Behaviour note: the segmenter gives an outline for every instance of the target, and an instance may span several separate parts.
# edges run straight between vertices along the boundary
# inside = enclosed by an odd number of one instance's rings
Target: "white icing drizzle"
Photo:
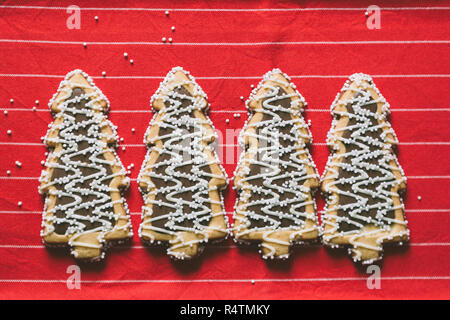
[[[50,234],[55,231],[55,225],[62,224],[69,224],[64,235],[70,237],[68,243],[71,248],[75,246],[90,248],[101,248],[105,242],[104,237],[106,233],[122,229],[129,232],[129,237],[133,237],[127,204],[123,197],[114,202],[108,192],[121,191],[101,182],[110,180],[117,176],[124,176],[122,184],[129,185],[129,179],[123,166],[114,149],[114,145],[117,140],[116,127],[107,119],[106,114],[109,109],[109,101],[95,85],[90,77],[79,69],[68,73],[49,103],[49,107],[56,104],[58,111],[54,115],[55,119],[59,124],[51,123],[44,141],[48,145],[62,145],[62,151],[52,150],[49,154],[40,178],[41,185],[38,189],[40,193],[48,192],[45,204],[42,226],[46,228],[40,232],[42,237]],[[90,244],[77,240],[80,236],[96,232],[100,232],[98,239],[100,244]],[[50,209],[48,208],[49,195],[74,199],[66,204],[58,204]],[[74,83],[68,80],[77,73],[83,76],[89,84]],[[51,173],[57,169],[64,170],[67,174],[61,178],[52,179]],[[114,207],[117,203],[121,204],[126,212],[126,216],[115,213]],[[100,157],[107,152],[112,152],[115,157],[114,162]],[[122,168],[118,173],[108,174],[106,166]],[[89,162],[85,163],[74,158],[89,153]],[[85,92],[80,95],[71,98],[74,88],[80,88]],[[86,176],[82,174],[82,168],[88,168],[96,173]],[[92,210],[92,214],[87,216],[77,214],[79,210]],[[75,120],[75,114],[82,114],[87,120],[79,122]],[[76,104],[83,100],[87,101],[83,109],[77,109]],[[101,132],[102,127],[109,127],[113,133],[109,134]],[[87,135],[77,134],[76,131],[82,128],[87,130]],[[96,224],[95,228],[88,229],[84,222]],[[117,227],[119,219],[125,219],[127,223]],[[80,143],[87,143],[89,147],[79,150]],[[64,217],[56,217],[57,211],[66,213]],[[90,180],[88,188],[81,188],[82,184]],[[51,133],[58,129],[58,136],[52,138]],[[58,185],[59,191],[48,187]],[[76,256],[76,252],[72,248],[72,254]],[[65,93],[59,96],[61,92]]]
[[[211,141],[218,141],[212,122],[207,116],[203,119],[194,115],[195,110],[205,113],[208,108],[207,96],[189,73],[180,67],[175,67],[167,75],[156,92],[151,99],[151,106],[156,99],[162,99],[166,105],[162,110],[154,110],[155,114],[145,134],[144,143],[148,143],[148,150],[138,178],[139,185],[142,181],[149,183],[146,190],[140,188],[145,203],[143,207],[142,220],[139,230],[140,237],[145,236],[153,243],[155,238],[152,232],[175,236],[169,243],[179,243],[167,248],[167,254],[174,258],[181,259],[187,258],[184,252],[175,250],[184,246],[204,243],[208,243],[208,232],[215,228],[207,223],[215,216],[223,216],[227,226],[227,218],[223,210],[224,206],[222,195],[219,189],[220,201],[215,201],[208,196],[210,191],[217,190],[217,186],[210,184],[211,179],[216,178],[227,181],[227,176],[218,159]],[[153,126],[157,126],[161,129],[171,131],[167,134],[147,139]],[[180,232],[191,232],[201,237],[187,242],[180,236]],[[190,79],[183,82],[173,83],[177,70],[182,72]],[[207,173],[204,169],[211,166],[219,166],[221,170],[221,175]],[[158,158],[168,156],[167,160],[149,164],[149,160],[154,153],[158,153]],[[176,91],[184,86],[193,88],[192,96]],[[160,188],[150,180],[161,179],[168,184]],[[223,211],[214,213],[211,208],[212,204],[220,205]],[[162,229],[154,225],[159,220],[167,220]],[[193,186],[183,185],[182,178],[195,182]],[[187,193],[192,195],[192,200],[183,200],[182,195]],[[185,166],[192,166],[191,171],[187,173],[183,172]],[[155,143],[159,140],[163,142],[163,147],[159,149]],[[215,230],[228,234],[228,229],[216,228]],[[215,156],[211,161],[207,156],[207,150]],[[164,209],[169,212],[163,214],[158,214],[158,209]],[[163,174],[156,171],[161,168],[165,168]],[[190,102],[185,106],[182,105],[182,100]],[[162,196],[165,200],[156,200],[158,196]],[[191,213],[183,212],[188,207]],[[189,226],[182,226],[185,222]],[[207,131],[206,126],[212,129]]]
[[[331,112],[333,116],[332,126],[328,134],[327,142],[331,151],[321,182],[333,180],[327,183],[324,191],[327,195],[327,202],[323,216],[323,227],[327,226],[332,228],[324,228],[323,241],[333,247],[339,247],[332,242],[335,237],[349,236],[349,244],[353,247],[354,261],[361,261],[361,253],[355,248],[364,248],[379,251],[381,259],[382,243],[387,240],[409,238],[409,231],[406,227],[407,223],[404,217],[404,207],[401,197],[391,189],[406,182],[406,177],[392,149],[398,142],[397,138],[387,119],[389,112],[389,105],[374,84],[370,76],[359,73],[351,76],[336,97],[331,107]],[[377,246],[369,245],[362,240],[375,235],[381,231],[385,231],[387,235],[381,235],[376,239]],[[348,124],[344,127],[337,129],[338,117],[348,117]],[[400,209],[403,213],[403,220],[388,217],[388,213],[392,213]],[[382,104],[382,113],[374,112],[367,107],[372,104]],[[340,203],[339,197],[352,198],[352,202],[344,205]],[[341,229],[342,223],[351,224],[355,229],[345,231]],[[342,94],[350,90],[353,93],[349,99],[341,99]],[[352,105],[353,112],[346,112],[336,107],[343,107]],[[395,224],[406,226],[394,233],[392,228]],[[351,191],[344,191],[340,185],[351,185]],[[365,230],[364,227],[369,224],[376,226],[375,230]],[[338,136],[343,131],[350,131],[350,137]],[[380,135],[371,138],[370,134],[376,131],[383,131]],[[372,217],[368,215],[370,210],[377,210],[376,216]],[[375,91],[379,97],[376,101],[369,90]],[[344,215],[329,214],[332,210],[345,213]],[[376,177],[369,177],[368,171],[377,172]],[[340,175],[340,171],[347,173],[351,177],[347,178]],[[363,261],[363,264],[369,264],[379,259]],[[397,198],[400,204],[395,206],[392,198]],[[351,164],[343,162],[347,158],[351,158]],[[377,183],[375,191],[369,188]],[[354,124],[350,125],[350,120],[355,120]],[[395,173],[400,174],[401,178],[397,178]],[[393,160],[396,165],[390,165]],[[348,254],[352,253],[351,247]]]
[[[307,219],[317,222],[317,217],[314,213],[309,214],[302,209],[309,205],[313,205],[316,212],[316,205],[314,200],[308,200],[309,196],[313,199],[314,190],[304,183],[311,179],[319,180],[316,167],[309,153],[306,142],[312,142],[312,137],[308,127],[302,116],[303,108],[306,104],[305,100],[290,81],[289,77],[278,69],[274,69],[265,75],[258,87],[254,88],[246,104],[249,116],[239,137],[239,145],[243,151],[234,175],[240,177],[235,187],[239,192],[234,211],[234,220],[246,228],[234,226],[236,239],[256,231],[263,231],[262,246],[270,250],[268,254],[263,254],[264,259],[273,259],[275,255],[275,248],[270,244],[292,245],[293,239],[298,236],[318,229],[317,223],[311,228],[305,228],[305,223]],[[264,101],[261,108],[256,111],[270,118],[251,124],[249,122],[256,113],[248,106],[252,100],[257,101]],[[249,138],[256,138],[258,142],[257,153],[250,159],[246,159],[246,153],[256,151],[246,150],[245,141]],[[272,237],[274,233],[283,230],[294,231],[290,236],[290,242],[283,241]],[[255,165],[266,169],[259,174],[251,173],[250,165]],[[295,92],[290,94],[279,91],[282,86],[290,86]],[[251,221],[264,221],[264,227],[251,227]],[[278,102],[283,99],[290,99],[290,105],[286,108]],[[281,112],[290,114],[290,120],[284,120],[280,115]],[[254,183],[257,178],[264,181],[263,186],[258,186]],[[314,174],[307,174],[306,166],[314,168]],[[261,211],[251,209],[254,205],[262,205]],[[287,126],[292,126],[291,130],[285,134],[282,130]],[[289,161],[282,160],[282,154],[289,154]],[[289,226],[281,226],[281,219],[289,222]],[[282,141],[290,141],[286,147],[282,146]],[[280,201],[281,196],[288,194],[287,199]],[[282,75],[287,81],[282,81],[277,75]],[[263,94],[258,93],[262,88],[267,89]],[[279,184],[280,180],[285,180],[283,184]],[[251,196],[258,194],[258,199]],[[276,210],[279,205],[282,210]]]

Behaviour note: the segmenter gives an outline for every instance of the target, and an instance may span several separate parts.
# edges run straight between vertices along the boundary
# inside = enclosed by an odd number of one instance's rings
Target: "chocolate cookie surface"
[[[140,237],[145,244],[164,243],[169,246],[167,252],[173,259],[188,260],[198,255],[208,241],[224,239],[227,235],[227,223],[221,191],[227,186],[226,175],[211,145],[217,138],[211,122],[206,115],[208,104],[206,95],[189,74],[178,66],[168,74],[152,98],[152,105],[156,113],[146,133],[144,140],[148,147],[148,151],[138,178],[140,189],[145,202],[140,229]]]
[[[45,195],[45,204],[41,235],[46,246],[68,246],[76,259],[86,261],[99,261],[104,258],[107,242],[114,243],[128,241],[132,236],[132,232],[127,205],[122,195],[123,190],[129,186],[129,178],[114,149],[117,138],[114,126],[108,120],[106,116],[109,106],[109,102],[86,74],[79,70],[68,73],[49,105],[55,119],[45,137],[45,142],[50,151],[41,176],[39,192]]]
[[[254,89],[247,103],[250,116],[243,129],[239,141],[243,151],[234,178],[234,185],[238,193],[238,198],[235,206],[233,236],[239,242],[260,242],[262,258],[288,258],[291,245],[302,242],[316,240],[319,232],[313,195],[318,185],[318,174],[309,152],[308,147],[312,139],[308,126],[303,119],[302,112],[306,103],[289,78],[277,68],[265,75],[258,87]]]
[[[332,127],[328,134],[328,145],[331,152],[322,180],[322,190],[326,198],[326,205],[323,217],[323,240],[325,244],[332,246],[344,245],[349,247],[349,251],[354,261],[369,264],[382,259],[382,244],[407,241],[409,237],[401,195],[406,187],[406,178],[394,152],[395,148],[398,143],[397,138],[388,121],[389,105],[378,90],[370,77],[363,74],[353,74],[344,86],[331,107],[333,119]]]

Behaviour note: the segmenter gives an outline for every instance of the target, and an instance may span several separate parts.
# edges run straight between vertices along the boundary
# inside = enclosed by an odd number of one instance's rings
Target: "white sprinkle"
[[[8,111],[6,109],[4,112],[5,117],[6,116],[8,115]]]
[[[175,26],[172,26],[171,29],[174,33],[175,30]]]
[[[242,97],[241,95],[240,98],[243,102],[244,98],[243,95]]]
[[[34,112],[36,112],[37,108],[36,110],[36,107],[33,107],[32,110]]]
[[[420,202],[422,198],[423,197],[419,196],[417,198]]]
[[[16,161],[15,164],[17,167],[21,168],[22,167],[22,163],[20,161]]]
[[[83,44],[84,48],[87,48],[87,43],[85,41]]]
[[[7,134],[10,136],[12,133],[12,131],[11,130],[7,130]]]
[[[11,175],[11,171],[9,170],[7,170],[6,173],[9,177]]]
[[[240,116],[240,113],[238,113],[236,114],[237,118],[240,118],[241,114]]]
[[[254,284],[255,284],[255,280],[251,280],[251,283]]]
[[[171,44],[173,40],[174,39],[170,38],[168,39]]]
[[[162,39],[163,44],[164,43],[166,42],[166,38],[164,36]]]
[[[19,208],[20,207],[22,207],[22,202],[20,200],[18,203]]]
[[[41,162],[42,167],[43,166],[45,165],[45,161],[43,159]]]
[[[168,16],[169,16],[169,11],[165,11],[165,15]]]
[[[126,51],[124,54],[124,58],[127,59],[128,58],[128,54]]]
[[[231,120],[227,119],[225,121],[228,125],[230,121]]]
[[[10,104],[13,104],[14,103],[14,99],[11,98],[10,100]]]
[[[104,70],[102,73],[103,78],[104,77],[106,76],[106,72]]]
[[[130,64],[133,64],[134,62],[134,60],[132,58],[130,61]]]
[[[131,129],[132,133],[135,133],[135,128],[133,128]]]
[[[127,149],[124,147],[122,147],[122,151],[125,151]]]
[[[253,90],[254,86],[252,83],[250,86]]]
[[[35,103],[37,105],[39,105],[39,100],[36,100]]]
[[[366,10],[365,15],[367,18],[369,15],[369,14]]]
[[[95,16],[94,18],[97,22],[99,20],[98,16]]]

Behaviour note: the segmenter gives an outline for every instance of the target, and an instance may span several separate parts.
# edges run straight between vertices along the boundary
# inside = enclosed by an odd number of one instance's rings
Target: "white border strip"
[[[101,7],[81,7],[80,9],[84,11],[139,11],[162,12],[168,11],[173,12],[249,12],[303,12],[326,11],[366,11],[368,7],[327,7],[299,8],[301,7],[293,8],[135,8],[113,7],[109,8]],[[432,7],[381,7],[381,10],[390,11],[406,11],[429,10],[450,10],[450,7],[438,6],[434,6]],[[67,7],[49,6],[31,6],[9,5],[1,5],[0,8],[9,9],[45,10],[67,10]]]
[[[158,280],[154,279],[137,279],[105,280],[80,280],[81,283],[90,284],[108,284],[143,283],[209,283],[207,282],[216,283],[232,283],[261,282],[316,282],[339,281],[366,281],[367,277],[340,277],[336,278],[275,278],[271,279],[267,278],[253,279],[252,278],[246,279],[162,279]],[[34,283],[51,284],[60,283],[67,284],[67,279],[60,280],[56,279],[0,279],[0,283]],[[450,280],[450,276],[392,276],[390,277],[380,277],[381,280]]]
[[[377,45],[381,44],[386,45],[422,44],[450,44],[450,40],[365,40],[343,41],[293,41],[241,42],[179,42],[165,43],[161,41],[89,41],[78,41],[56,40],[21,39],[0,39],[0,43],[14,43],[37,44],[75,45],[82,45],[86,44],[88,46],[96,45],[100,46],[105,45],[116,45],[121,46],[126,45],[130,46],[134,45],[145,46],[143,45],[152,46],[231,46],[258,46],[281,45]]]
[[[371,75],[372,78],[450,78],[450,74],[397,74],[385,75],[381,74],[379,75]],[[256,80],[261,78],[263,76],[196,76],[195,79],[206,80]],[[18,78],[22,77],[29,78],[55,78],[60,79],[65,77],[65,75],[37,74],[16,74],[0,73],[0,77],[5,77]],[[126,79],[131,80],[142,79],[163,80],[164,76],[112,76],[108,75],[106,76],[90,76],[94,79]],[[291,75],[290,78],[303,79],[346,79],[351,75]]]

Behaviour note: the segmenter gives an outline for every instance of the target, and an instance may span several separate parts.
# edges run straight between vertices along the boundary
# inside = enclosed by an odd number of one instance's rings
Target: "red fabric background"
[[[96,298],[215,299],[392,298],[450,298],[450,168],[448,161],[450,154],[449,126],[450,120],[450,1],[426,3],[435,9],[382,10],[380,30],[367,30],[365,22],[364,9],[374,1],[307,1],[303,2],[247,1],[162,1],[151,2],[152,8],[326,8],[361,8],[356,10],[251,11],[173,10],[167,18],[162,10],[82,10],[80,30],[67,30],[65,7],[74,1],[21,3],[2,1],[2,5],[62,7],[53,9],[0,7],[0,220],[0,298]],[[296,250],[290,262],[285,264],[266,264],[256,251],[236,248],[231,241],[209,247],[200,261],[184,267],[173,265],[164,253],[144,249],[136,236],[132,247],[110,251],[104,268],[97,270],[82,270],[82,290],[67,290],[66,283],[68,266],[74,263],[70,257],[57,255],[43,248],[39,235],[43,202],[37,191],[38,181],[45,150],[40,141],[52,119],[46,105],[67,72],[79,68],[88,73],[111,102],[110,120],[117,126],[119,135],[125,139],[126,151],[117,150],[124,165],[135,164],[130,178],[136,178],[145,154],[142,138],[151,117],[149,100],[168,71],[177,64],[189,70],[209,97],[212,112],[210,116],[217,129],[225,129],[225,118],[230,118],[229,128],[241,128],[246,118],[245,107],[239,96],[249,97],[250,84],[257,84],[264,73],[277,66],[289,74],[309,104],[304,118],[311,120],[314,143],[312,154],[321,174],[329,154],[324,144],[331,122],[328,108],[348,75],[357,72],[369,73],[392,107],[391,123],[399,138],[399,160],[409,179],[405,204],[411,232],[411,245],[407,248],[386,250],[380,290],[369,290],[366,286],[367,274],[355,267],[345,253],[329,252],[319,246]],[[127,196],[136,235],[142,201],[134,180]],[[95,0],[76,3],[82,8],[125,7],[124,1],[110,1],[106,4]],[[226,194],[226,211],[232,212],[236,194],[230,189]],[[422,7],[423,1],[401,1],[396,7]],[[150,4],[141,1],[128,5],[132,8],[147,8]],[[441,40],[436,43],[404,43],[408,40]],[[49,40],[55,43],[18,42],[9,40]],[[230,179],[235,167],[233,163],[224,165]],[[173,45],[160,43],[163,36],[173,38]],[[380,7],[392,7],[391,1],[376,1]],[[135,61],[133,66],[123,56],[124,51]],[[37,112],[31,112],[36,100],[40,101]],[[323,200],[317,195],[319,210],[323,209]],[[134,44],[115,44],[111,42],[149,42]],[[13,164],[17,159],[23,163],[21,170]],[[241,119],[233,119],[233,112],[241,112]],[[227,153],[236,148],[229,145],[222,150]],[[269,45],[254,42],[283,42]],[[12,129],[12,137],[6,134],[7,129]],[[22,209],[17,206],[18,200],[23,202]],[[368,40],[380,43],[357,43]],[[357,41],[350,44],[335,41]]]

